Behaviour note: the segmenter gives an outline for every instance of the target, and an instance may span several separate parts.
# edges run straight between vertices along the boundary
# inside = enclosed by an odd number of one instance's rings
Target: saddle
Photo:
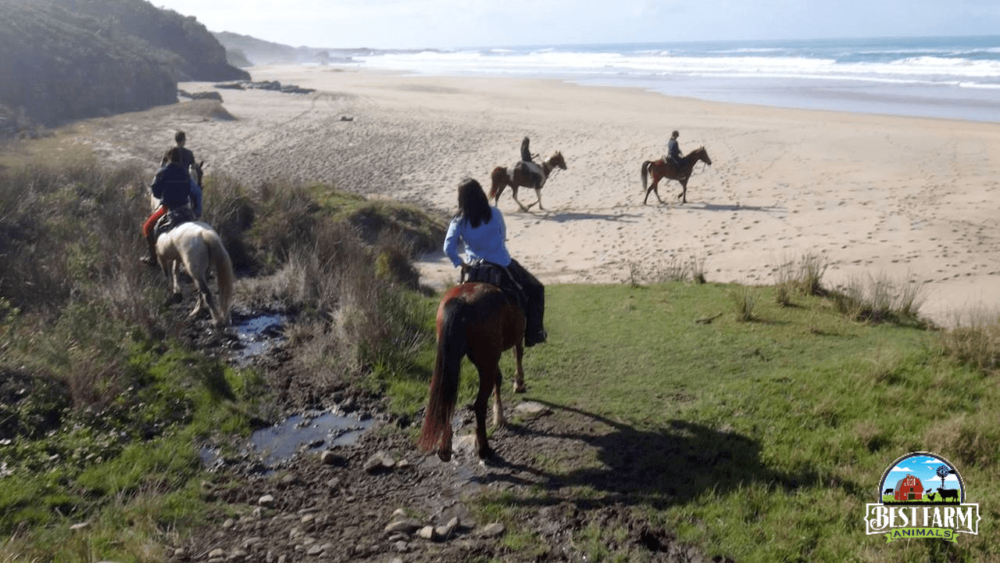
[[[172,209],[159,218],[153,229],[153,235],[154,239],[184,223],[194,221],[195,217],[193,210],[186,205],[175,209]]]
[[[522,287],[515,279],[507,268],[482,260],[478,260],[470,264],[470,267],[463,272],[459,283],[474,282],[485,283],[496,286],[503,292],[514,299],[524,314],[527,315],[527,298]]]

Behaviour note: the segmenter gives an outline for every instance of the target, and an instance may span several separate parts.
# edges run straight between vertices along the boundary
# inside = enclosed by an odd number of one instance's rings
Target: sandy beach
[[[187,131],[189,148],[207,162],[207,174],[224,172],[249,183],[272,179],[325,182],[351,192],[408,202],[446,214],[454,214],[457,182],[466,177],[477,178],[488,190],[490,170],[516,162],[524,135],[543,159],[561,150],[569,168],[552,175],[542,192],[543,210],[520,211],[507,190],[498,204],[507,219],[510,252],[545,283],[619,283],[638,265],[646,269],[694,258],[704,260],[707,281],[773,285],[778,264],[812,253],[821,255],[828,266],[823,282],[832,287],[860,276],[881,276],[922,286],[926,298],[920,312],[939,324],[954,325],[959,314],[995,309],[1000,297],[1000,129],[997,124],[771,108],[674,98],[634,89],[579,86],[558,81],[414,76],[317,66],[251,68],[254,80],[275,80],[317,90],[305,95],[259,90],[219,90],[232,120],[219,120],[183,111],[183,105],[149,111],[140,123],[136,114],[103,119],[104,126],[84,129],[103,159],[152,162],[171,144],[175,129]],[[661,157],[671,129],[678,129],[684,153],[704,145],[714,165],[696,167],[684,205],[676,201],[680,186],[674,182],[660,183],[661,204],[652,196],[644,206],[640,175],[641,162]],[[426,284],[441,287],[457,277],[442,253],[427,257],[419,264]],[[214,90],[212,83],[184,83],[179,87],[190,92]],[[522,203],[535,202],[533,190],[520,190]]]

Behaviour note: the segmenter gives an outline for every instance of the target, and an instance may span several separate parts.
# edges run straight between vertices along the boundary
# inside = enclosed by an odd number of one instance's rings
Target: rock
[[[451,519],[445,526],[435,527],[434,532],[437,537],[443,540],[448,540],[459,526],[459,519],[456,517]]]
[[[399,532],[410,534],[422,527],[417,521],[407,518],[408,519],[397,520],[387,525],[384,531],[388,534]]]
[[[261,496],[258,500],[258,505],[262,507],[270,508],[275,505],[275,499],[272,495],[269,494]]]
[[[221,102],[224,100],[219,92],[212,91],[210,92],[198,92],[192,93],[188,96],[193,100],[202,100],[206,99],[211,100],[215,100]]]
[[[435,530],[433,526],[425,526],[417,532],[418,537],[427,540],[433,540],[435,537]]]
[[[89,527],[89,522],[81,522],[83,523],[79,523],[71,525],[69,529],[72,531],[81,531]]]
[[[221,559],[226,557],[226,553],[222,548],[218,548],[211,551],[208,555],[209,559]]]
[[[330,450],[325,450],[320,454],[320,458],[321,462],[327,465],[344,465],[344,459]]]
[[[173,555],[174,558],[180,560],[185,560],[187,557],[187,551],[183,548],[178,548],[174,550]]]
[[[483,537],[497,537],[501,535],[505,532],[505,528],[503,524],[499,523],[491,523],[483,528],[480,533]]]
[[[364,464],[364,470],[370,474],[384,470],[393,468],[395,466],[395,462],[391,456],[384,452],[379,451]]]
[[[228,529],[226,530],[233,528],[235,525],[235,521],[231,518],[229,518],[224,521],[222,525],[223,529]]]

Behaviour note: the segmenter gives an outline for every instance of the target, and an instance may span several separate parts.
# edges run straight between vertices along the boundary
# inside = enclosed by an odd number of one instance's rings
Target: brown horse
[[[692,151],[681,159],[679,168],[670,162],[665,163],[663,159],[643,162],[641,169],[642,185],[645,192],[644,206],[647,202],[650,192],[654,192],[660,203],[664,203],[658,193],[658,182],[664,178],[676,180],[682,185],[682,192],[676,197],[682,199],[682,203],[687,203],[686,198],[687,184],[696,163],[702,161],[711,166],[712,162],[704,146]],[[651,172],[653,180],[651,186],[647,189],[647,176]]]
[[[515,299],[509,296],[494,285],[477,282],[466,282],[451,289],[442,297],[437,314],[437,354],[419,446],[424,451],[437,448],[438,456],[444,461],[450,460],[452,453],[452,419],[457,399],[462,359],[467,355],[479,372],[479,391],[474,406],[476,421],[476,445],[479,458],[486,459],[492,455],[486,436],[486,409],[490,394],[495,393],[493,425],[499,427],[506,424],[501,401],[501,377],[499,362],[502,352],[513,347],[516,363],[515,392],[525,392],[522,363],[525,318]]]
[[[566,171],[567,167],[562,152],[556,152],[553,156],[546,160],[540,165],[533,162],[520,161],[510,168],[502,167],[495,167],[491,174],[492,185],[488,198],[493,200],[496,206],[499,198],[506,186],[511,186],[514,199],[522,211],[527,211],[537,203],[540,209],[544,209],[541,202],[540,192],[552,171],[558,168]],[[518,187],[529,187],[534,189],[538,200],[526,207],[517,200]]]

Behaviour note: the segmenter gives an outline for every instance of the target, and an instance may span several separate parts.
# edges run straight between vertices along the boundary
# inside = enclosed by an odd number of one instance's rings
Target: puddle
[[[250,442],[252,446],[258,453],[263,455],[264,463],[267,467],[273,467],[289,460],[297,453],[304,451],[316,452],[336,446],[344,446],[354,444],[362,432],[372,426],[374,419],[362,420],[355,416],[343,415],[327,412],[293,416],[278,425],[256,431],[251,435]]]
[[[265,353],[285,339],[284,332],[285,324],[288,319],[287,315],[277,314],[263,314],[244,318],[233,323],[241,348],[234,350],[230,361],[238,367],[244,367],[249,364],[252,359]]]

